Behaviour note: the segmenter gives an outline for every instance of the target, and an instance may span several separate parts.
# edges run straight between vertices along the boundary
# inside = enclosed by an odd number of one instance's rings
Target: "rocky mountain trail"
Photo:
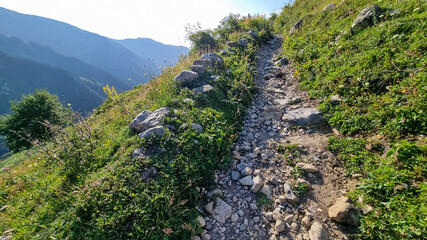
[[[333,221],[328,215],[328,209],[336,203],[337,199],[343,196],[354,187],[356,180],[346,178],[344,166],[327,150],[328,138],[334,135],[334,131],[327,125],[320,112],[316,110],[317,102],[300,89],[292,67],[283,58],[278,61],[281,51],[282,39],[277,36],[259,50],[257,57],[257,66],[258,72],[254,79],[258,91],[254,97],[253,102],[244,118],[244,125],[238,141],[233,150],[232,154],[234,161],[228,170],[217,172],[216,181],[218,188],[207,194],[212,201],[205,205],[202,210],[206,217],[198,219],[206,233],[193,239],[290,239],[306,240],[323,239],[350,239],[349,235],[355,227]],[[346,203],[354,215],[348,217],[358,217],[352,204]],[[345,209],[338,213],[334,212],[335,215],[346,214]],[[340,211],[337,206],[333,210]]]

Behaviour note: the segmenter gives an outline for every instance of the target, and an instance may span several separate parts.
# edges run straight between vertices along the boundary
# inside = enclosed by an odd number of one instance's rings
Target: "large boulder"
[[[147,138],[145,139],[152,137],[163,137],[165,134],[165,130],[163,126],[157,126],[146,130],[138,135],[138,137],[142,139],[143,138]]]
[[[207,68],[205,66],[201,65],[192,65],[191,67],[191,71],[195,72],[200,75],[205,73],[207,72]]]
[[[290,30],[289,35],[291,35],[296,32],[296,31],[302,27],[303,20],[302,19],[300,20],[293,25]]]
[[[175,81],[179,83],[191,83],[198,79],[199,77],[198,73],[192,71],[186,70],[184,70],[174,78],[173,81]]]
[[[229,205],[220,198],[218,196],[216,199],[216,205],[212,212],[212,217],[217,221],[223,223],[228,219],[230,218],[232,213],[232,209],[230,205]]]
[[[265,108],[263,112],[261,112],[260,116],[266,120],[280,120],[283,114],[281,110],[271,106],[269,106]]]
[[[335,221],[345,223],[356,226],[359,222],[360,212],[355,205],[351,203],[351,200],[347,197],[341,197],[339,198],[338,198],[335,204],[328,209],[328,214],[331,219]]]
[[[313,108],[300,108],[286,113],[282,116],[282,120],[289,123],[290,125],[307,126],[317,126],[325,124],[326,122],[321,113],[317,109]]]
[[[224,66],[224,62],[223,58],[219,55],[214,53],[208,53],[203,55],[202,55],[201,59],[204,60],[206,60],[208,67],[215,68],[223,68]]]
[[[384,12],[378,5],[374,4],[367,7],[360,12],[354,21],[351,27],[357,29],[355,28],[363,29],[371,26],[378,22],[379,22],[380,16],[385,13]]]
[[[129,127],[139,133],[140,133],[146,130],[154,127],[158,125],[162,125],[164,123],[164,119],[169,113],[169,109],[165,107],[153,111],[145,110],[138,115],[136,117],[130,124]]]

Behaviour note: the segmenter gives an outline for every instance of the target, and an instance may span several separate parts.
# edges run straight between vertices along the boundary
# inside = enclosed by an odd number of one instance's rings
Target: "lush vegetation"
[[[209,74],[215,74],[220,77],[213,82],[214,90],[205,95],[193,96],[190,91],[178,86],[171,80],[182,70],[187,68],[199,55],[193,55],[181,60],[177,66],[164,69],[162,75],[147,84],[136,87],[130,91],[119,94],[107,85],[104,89],[109,98],[89,117],[64,129],[57,128],[51,141],[39,144],[30,151],[13,155],[22,163],[15,167],[3,169],[0,173],[0,206],[10,206],[0,213],[0,232],[14,228],[13,238],[20,239],[188,239],[201,231],[197,218],[201,213],[196,208],[201,196],[197,189],[208,188],[213,183],[214,171],[229,165],[230,146],[235,141],[241,126],[242,117],[254,91],[252,80],[256,70],[254,66],[255,52],[260,43],[260,39],[250,39],[248,48],[235,48],[225,59],[226,69],[209,70]],[[152,110],[167,106],[171,112],[164,122],[169,125],[163,138],[140,139],[127,128],[132,119],[144,109]],[[136,148],[154,146],[164,148],[166,152],[147,158],[131,158],[132,153]],[[245,36],[246,24],[253,21],[269,23],[264,18],[240,19],[241,32],[231,32],[237,36]],[[191,127],[192,122],[202,124],[203,132],[197,133]],[[143,177],[146,171],[155,168],[157,173],[150,177]],[[214,38],[220,47],[225,41],[218,38]],[[272,30],[270,26],[265,32]]]
[[[48,140],[52,135],[51,128],[57,126],[64,126],[72,122],[72,113],[70,109],[63,106],[56,95],[51,94],[45,90],[36,90],[34,94],[25,95],[22,97],[20,102],[12,102],[10,103],[12,114],[8,115],[4,115],[0,117],[0,133],[6,136],[5,140],[7,145],[12,151],[17,152],[21,150],[30,148],[34,142]]]
[[[344,136],[331,138],[329,147],[341,159],[345,162],[349,176],[362,176],[361,183],[351,195],[356,202],[365,207],[369,206],[374,209],[362,217],[359,239],[427,239],[427,199],[426,173],[427,165],[426,154],[427,108],[426,53],[427,47],[426,24],[427,14],[425,1],[419,0],[397,1],[390,0],[376,1],[360,0],[331,1],[321,0],[297,0],[294,4],[285,6],[282,13],[274,18],[275,30],[285,35],[283,51],[293,62],[302,87],[321,102],[320,107],[332,126],[340,131]],[[360,11],[373,3],[378,4],[384,11],[376,25],[362,29],[350,29],[353,22]],[[302,27],[293,34],[289,36],[290,27],[300,19],[303,19]],[[338,7],[328,11],[323,11],[324,6],[334,2]]]

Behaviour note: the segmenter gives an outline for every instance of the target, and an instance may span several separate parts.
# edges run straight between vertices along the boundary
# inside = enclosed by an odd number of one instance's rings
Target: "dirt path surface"
[[[355,184],[350,180],[346,179],[343,167],[326,148],[328,138],[334,134],[331,128],[324,124],[324,120],[315,108],[318,104],[300,89],[292,68],[289,64],[278,66],[274,63],[281,50],[282,40],[276,37],[260,49],[257,56],[257,73],[255,80],[258,91],[244,121],[244,126],[233,152],[234,164],[229,170],[216,173],[218,189],[207,194],[212,196],[213,201],[207,204],[204,209],[208,216],[200,220],[206,231],[201,238],[214,240],[221,239],[296,239],[300,240],[311,239],[350,239],[345,233],[352,229],[347,226],[328,219],[328,208],[334,204],[337,198],[342,196]]]

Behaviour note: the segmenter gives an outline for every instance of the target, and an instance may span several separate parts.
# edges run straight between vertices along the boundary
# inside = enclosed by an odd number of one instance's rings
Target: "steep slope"
[[[189,49],[185,47],[180,46],[166,45],[148,38],[139,38],[137,39],[129,39],[117,40],[117,42],[126,48],[137,54],[140,58],[145,59],[150,59],[158,66],[164,67],[169,66],[175,65],[178,60],[180,55],[188,55]]]
[[[158,73],[159,71],[153,63],[145,59],[140,58],[130,51],[111,39],[86,31],[65,23],[41,17],[23,14],[8,10],[4,8],[0,8],[0,32],[17,37],[26,42],[34,42],[42,45],[47,46],[62,55],[79,59],[86,63],[102,69],[113,74],[123,82],[129,82],[129,78],[132,85],[148,81],[150,73]]]
[[[118,90],[126,90],[130,88],[129,83],[124,83],[110,73],[106,72],[99,68],[94,67],[83,62],[78,59],[70,57],[66,57],[61,55],[49,48],[36,43],[26,43],[15,37],[5,35],[0,33],[0,51],[1,51],[13,57],[30,60],[44,64],[60,68],[96,82],[102,83],[104,85],[108,84],[115,87]]]
[[[98,106],[106,96],[102,89],[102,84],[96,83],[81,77],[76,76],[59,68],[57,68],[27,60],[12,57],[0,51],[0,115],[9,112],[9,100],[19,100],[22,95],[34,92],[34,89],[46,89],[53,94],[57,94],[62,102],[66,104],[70,103],[75,111],[87,113]]]

